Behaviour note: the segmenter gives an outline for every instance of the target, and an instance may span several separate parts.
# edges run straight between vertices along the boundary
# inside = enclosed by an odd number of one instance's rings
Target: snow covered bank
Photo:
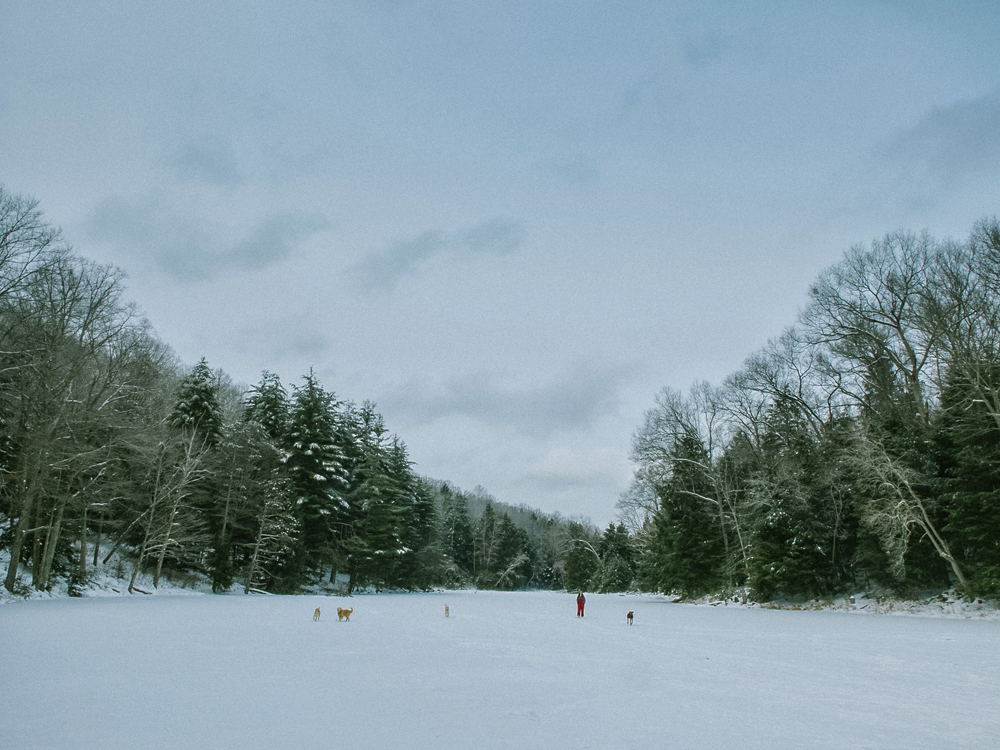
[[[135,584],[140,593],[129,595],[128,590],[131,570],[130,565],[116,555],[109,563],[89,570],[86,582],[76,586],[73,597],[141,596],[143,592],[153,595],[212,594],[211,582],[204,576],[191,573],[176,573],[168,570],[157,589],[153,587],[151,575],[141,574],[137,576]],[[45,600],[70,596],[68,580],[64,577],[54,577],[50,591],[38,591],[30,588],[31,570],[23,570],[20,578],[20,591],[13,595],[0,585],[0,604],[30,600]],[[0,554],[0,571],[6,571],[9,560],[9,552],[3,550]],[[240,588],[234,585],[233,590]]]
[[[738,596],[727,599],[707,596],[692,600],[681,600],[677,597],[649,594],[632,594],[628,596],[660,601],[717,607],[741,607],[798,611],[830,610],[867,614],[905,615],[929,617],[1000,620],[1000,606],[997,601],[969,600],[952,591],[924,595],[920,598],[906,599],[887,595],[861,594],[800,602],[788,601],[756,602],[743,600]],[[76,595],[82,597],[99,597],[155,595],[191,595],[212,594],[211,582],[204,576],[191,573],[176,574],[168,571],[157,589],[153,587],[151,575],[139,575],[136,580],[137,594],[128,595],[129,566],[116,557],[110,563],[89,574],[87,583],[77,588]],[[69,596],[66,579],[58,578],[49,592],[37,592],[25,586],[22,595],[12,595],[0,586],[0,604],[29,600],[60,598]],[[324,582],[306,593],[319,596],[333,595],[333,586]],[[230,591],[234,594],[242,594],[243,586],[236,582]],[[0,552],[0,571],[6,568],[5,552]],[[29,581],[30,575],[26,573],[21,580]]]
[[[800,602],[789,601],[753,602],[743,602],[737,597],[730,599],[705,597],[695,600],[681,600],[676,597],[671,597],[672,602],[697,605],[730,606],[792,611],[838,611],[870,615],[874,614],[883,615],[933,617],[1000,620],[1000,609],[997,602],[979,599],[969,600],[951,590],[911,599],[905,599],[888,595],[860,594]]]
[[[38,600],[0,608],[0,631],[8,635],[0,686],[6,698],[0,740],[3,748],[330,748],[637,748],[994,748],[1000,735],[1000,621],[931,618],[853,617],[830,611],[792,612],[728,606],[685,606],[646,596],[589,595],[585,619],[576,618],[574,596],[554,593],[451,592],[353,597],[351,622],[337,623],[335,608],[346,600],[326,597],[163,596]],[[635,626],[626,625],[626,611],[635,611]],[[316,606],[323,610],[319,623],[311,619]]]

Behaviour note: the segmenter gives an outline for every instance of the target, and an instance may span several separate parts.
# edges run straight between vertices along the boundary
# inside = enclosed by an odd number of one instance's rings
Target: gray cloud
[[[324,218],[316,214],[294,213],[280,213],[271,216],[262,221],[250,235],[235,244],[230,252],[222,256],[222,262],[236,267],[254,270],[264,267],[290,256],[302,241],[328,226]]]
[[[224,187],[234,187],[245,180],[236,157],[229,144],[217,138],[205,138],[198,141],[185,144],[174,156],[172,163],[181,179],[187,181],[201,181]]]
[[[600,174],[592,159],[582,153],[567,157],[555,157],[537,161],[536,166],[539,170],[552,175],[570,184],[585,184],[598,178]]]
[[[701,69],[720,59],[727,53],[731,46],[731,40],[715,32],[707,31],[701,33],[689,34],[684,37],[682,45],[682,56],[685,63],[692,68]]]
[[[882,147],[881,154],[884,159],[902,169],[906,178],[949,184],[969,174],[988,172],[1000,169],[1000,92],[995,91],[983,97],[961,101],[947,107],[935,108],[913,126]]]
[[[132,204],[119,198],[105,200],[96,208],[88,224],[88,231],[93,239],[119,246],[125,253],[145,255],[170,276],[181,281],[213,278],[229,272],[258,270],[281,261],[292,254],[304,240],[327,226],[325,219],[320,215],[288,212],[277,213],[263,219],[244,237],[234,242],[219,241],[219,236],[226,233],[220,227],[208,221],[181,215],[167,207],[162,199],[152,199],[141,205]]]
[[[492,218],[453,233],[438,231],[427,231],[413,238],[395,243],[383,252],[370,255],[352,269],[352,273],[369,289],[391,290],[404,276],[415,274],[434,258],[449,256],[454,257],[477,255],[506,255],[512,253],[522,245],[527,232],[522,224],[498,218]]]
[[[413,381],[381,401],[393,411],[425,423],[452,416],[463,416],[490,424],[502,424],[526,434],[541,436],[564,430],[576,430],[586,428],[617,408],[619,387],[630,377],[625,368],[581,365],[561,377],[526,386],[506,384],[494,373],[479,372],[436,383],[425,381]]]
[[[585,472],[576,476],[552,477],[526,475],[523,481],[513,482],[508,489],[508,494],[500,495],[501,499],[509,501],[529,499],[528,506],[540,507],[543,500],[559,508],[566,517],[588,524],[596,522],[599,528],[612,521],[614,511],[601,509],[613,505],[612,500],[620,497],[623,486],[627,486],[630,478],[627,474],[623,477],[621,471],[605,470],[600,472]],[[590,514],[595,511],[599,514],[596,518]]]
[[[238,340],[240,348],[244,351],[254,351],[262,353],[258,360],[263,362],[312,360],[320,357],[331,349],[332,344],[328,335],[311,325],[310,321],[299,319],[294,320],[283,319],[279,317],[250,323],[240,328]]]

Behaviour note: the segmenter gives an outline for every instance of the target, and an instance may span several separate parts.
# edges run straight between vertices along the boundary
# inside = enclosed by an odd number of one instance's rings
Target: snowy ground
[[[166,596],[36,600],[0,606],[0,692],[4,697],[0,728],[0,748],[101,748],[354,748],[454,749],[493,748],[909,748],[1000,748],[1000,624],[997,620],[861,616],[839,611],[791,611],[675,604],[654,597],[589,596],[585,619],[576,619],[573,595],[553,593],[446,592],[337,598],[256,596]],[[335,607],[349,603],[355,610],[350,623],[337,623]],[[634,628],[624,622],[628,608],[636,612]],[[311,619],[316,605],[324,612],[319,623]]]

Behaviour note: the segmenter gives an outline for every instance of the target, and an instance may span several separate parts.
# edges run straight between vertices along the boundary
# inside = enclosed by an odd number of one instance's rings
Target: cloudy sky
[[[1000,212],[1000,11],[993,1],[796,2],[375,1],[369,2],[63,2],[0,0],[0,181],[10,192],[33,195],[80,253],[124,268],[132,297],[186,364],[201,358],[250,384],[267,368],[293,383],[312,366],[323,384],[345,400],[374,400],[423,473],[470,489],[480,484],[501,500],[607,523],[630,477],[629,438],[662,385],[685,389],[698,378],[717,382],[795,318],[813,278],[852,245],[903,227],[961,239],[977,219]]]

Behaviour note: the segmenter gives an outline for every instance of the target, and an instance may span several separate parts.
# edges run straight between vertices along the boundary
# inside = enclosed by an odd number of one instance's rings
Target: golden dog
[[[445,617],[448,618],[450,613],[449,606],[445,604],[444,609]]]
[[[337,607],[338,622],[342,620],[346,620],[349,622],[350,615],[353,613],[353,608],[347,609]]]
[[[321,613],[320,609],[321,608],[317,607],[314,612],[313,616],[313,620],[316,621],[320,620]]]

